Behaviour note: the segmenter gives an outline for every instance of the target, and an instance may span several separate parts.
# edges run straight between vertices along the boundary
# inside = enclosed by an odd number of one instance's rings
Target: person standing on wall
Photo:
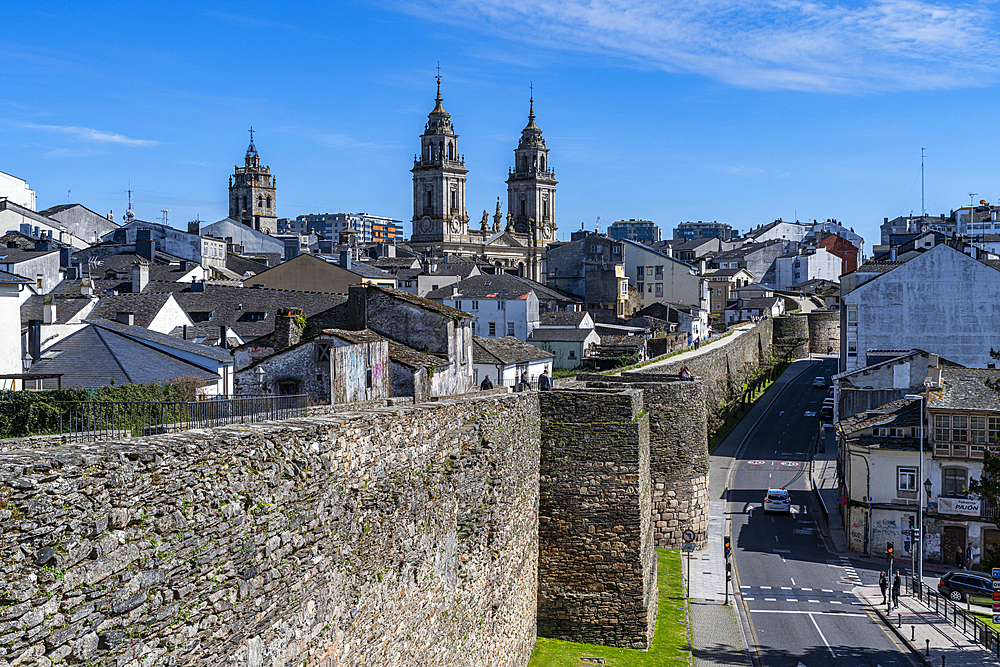
[[[892,591],[892,599],[894,608],[898,608],[899,604],[898,600],[900,595],[901,583],[900,574],[897,569],[893,580]]]
[[[480,385],[481,390],[484,391],[493,389],[493,385],[488,374]]]
[[[885,571],[881,571],[879,578],[879,586],[883,597],[882,604],[885,605],[887,601],[887,594],[889,585],[887,576]]]
[[[526,391],[530,390],[530,382],[526,370],[523,370],[520,377],[521,391]]]
[[[548,375],[548,371],[547,366],[541,374],[538,379],[538,387],[539,391],[549,391],[552,387],[552,382],[550,376]]]

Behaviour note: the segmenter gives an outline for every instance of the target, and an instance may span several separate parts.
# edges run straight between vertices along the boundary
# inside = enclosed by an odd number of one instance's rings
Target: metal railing
[[[71,441],[91,442],[100,440],[177,432],[192,428],[261,422],[307,415],[308,398],[306,394],[286,395],[243,396],[188,402],[86,401],[57,401],[56,405],[59,411],[59,433]]]
[[[954,602],[944,597],[928,586],[920,586],[917,581],[911,579],[909,587],[912,594],[920,601],[969,637],[1000,658],[1000,632],[968,610],[961,607],[959,603]],[[984,607],[983,613],[987,613],[988,607]]]

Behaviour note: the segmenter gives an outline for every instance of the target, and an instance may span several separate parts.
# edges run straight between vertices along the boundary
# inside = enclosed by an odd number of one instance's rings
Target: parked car
[[[813,386],[816,388],[822,388],[826,387],[826,381],[825,377],[821,376],[816,376],[813,381]]]
[[[790,513],[791,506],[789,493],[784,488],[770,488],[764,496],[763,505],[763,510],[765,513],[770,512],[779,512]]]
[[[993,604],[993,592],[992,579],[981,574],[962,570],[956,570],[943,575],[938,585],[938,593],[956,602],[963,602],[967,601],[974,604],[988,606]]]

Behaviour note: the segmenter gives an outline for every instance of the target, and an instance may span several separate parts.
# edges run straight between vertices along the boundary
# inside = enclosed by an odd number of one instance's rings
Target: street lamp
[[[924,528],[923,516],[924,512],[924,498],[923,493],[925,488],[929,498],[930,490],[930,483],[929,479],[923,484],[918,484],[917,539],[910,542],[919,550],[916,560],[916,578],[917,584],[916,591],[918,595],[922,589],[923,583],[922,575]],[[909,394],[904,397],[911,400],[920,399],[920,452],[917,479],[923,477],[925,428],[924,411],[924,395]]]

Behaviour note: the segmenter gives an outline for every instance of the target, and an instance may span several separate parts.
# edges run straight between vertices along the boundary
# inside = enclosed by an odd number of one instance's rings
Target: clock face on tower
[[[461,230],[461,222],[457,218],[453,218],[450,225],[451,227],[451,232],[455,234],[459,233]]]
[[[431,220],[429,216],[424,216],[426,217],[421,218],[418,224],[419,231],[422,233],[429,233],[431,230],[432,224]]]

